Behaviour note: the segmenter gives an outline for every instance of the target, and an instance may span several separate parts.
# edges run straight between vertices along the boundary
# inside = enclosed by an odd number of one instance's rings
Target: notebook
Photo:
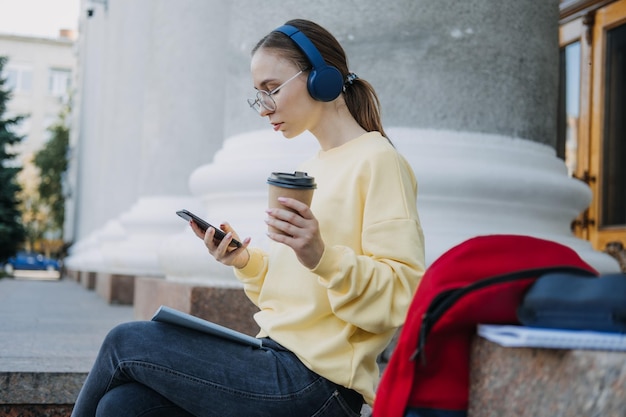
[[[593,331],[553,329],[508,325],[487,325],[483,324],[478,326],[478,334],[486,339],[505,347],[530,347],[564,349],[601,350],[626,351],[626,334]]]
[[[262,341],[256,338],[203,319],[177,310],[167,306],[161,305],[152,318],[152,321],[156,321],[180,326],[206,333],[257,348],[262,347]]]

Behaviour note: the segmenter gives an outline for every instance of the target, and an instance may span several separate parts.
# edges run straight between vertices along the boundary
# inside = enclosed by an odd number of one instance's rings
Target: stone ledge
[[[63,405],[51,405],[29,404],[18,404],[14,405],[0,405],[0,415],[4,417],[70,417],[73,407],[71,404]]]
[[[73,404],[75,401],[87,375],[87,372],[0,372],[0,405],[30,404],[61,405]]]
[[[149,320],[161,304],[165,305],[195,316],[211,321],[249,335],[254,336],[258,333],[259,329],[253,317],[258,310],[245,294],[241,287],[225,287],[170,281],[164,279],[148,277],[137,277],[135,284],[134,311],[135,318],[139,320]]]
[[[587,416],[620,417],[626,416],[626,352],[524,348],[505,348],[476,336],[472,346],[470,381],[470,394],[469,417],[572,417]]]

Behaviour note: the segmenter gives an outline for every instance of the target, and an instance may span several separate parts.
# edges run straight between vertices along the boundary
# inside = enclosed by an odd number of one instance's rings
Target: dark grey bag
[[[523,325],[533,327],[568,329],[626,333],[626,274],[607,274],[596,277],[583,276],[564,273],[555,273],[541,276],[526,293],[517,311],[518,318]]]

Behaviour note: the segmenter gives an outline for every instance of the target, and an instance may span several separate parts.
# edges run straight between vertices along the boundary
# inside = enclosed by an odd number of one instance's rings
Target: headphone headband
[[[281,32],[291,38],[305,55],[314,68],[322,68],[328,66],[318,50],[306,35],[303,34],[300,30],[293,26],[289,25],[283,25],[274,30],[277,32]]]

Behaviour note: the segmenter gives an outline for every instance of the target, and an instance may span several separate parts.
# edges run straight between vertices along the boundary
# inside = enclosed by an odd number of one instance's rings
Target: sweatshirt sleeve
[[[319,263],[312,271],[318,277],[319,283],[325,287],[332,310],[338,317],[366,331],[377,334],[402,325],[408,308],[425,268],[424,240],[416,206],[417,185],[412,171],[406,162],[399,156],[373,166],[366,185],[367,192],[363,210],[363,226],[361,238],[361,254],[346,246],[337,245],[326,248]]]
[[[267,273],[268,267],[268,254],[257,248],[249,248],[250,259],[247,265],[241,269],[234,268],[235,275],[244,285],[244,290],[249,299],[257,306],[259,306],[259,295]]]

